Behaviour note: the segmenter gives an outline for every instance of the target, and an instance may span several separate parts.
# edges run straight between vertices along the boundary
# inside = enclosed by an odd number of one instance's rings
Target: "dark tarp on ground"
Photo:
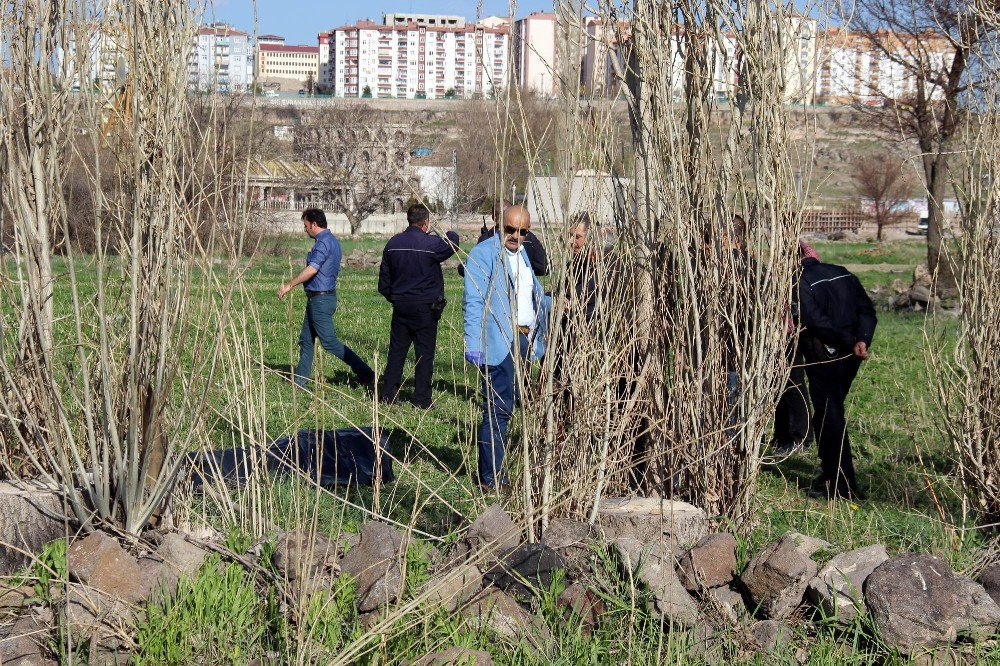
[[[265,450],[244,447],[189,454],[193,487],[200,488],[204,483],[220,480],[235,484],[245,483],[252,474],[264,464],[270,474],[284,474],[300,471],[323,486],[346,485],[373,485],[375,479],[376,455],[372,427],[325,431],[301,430],[295,436],[279,439]],[[381,458],[381,479],[383,483],[394,481],[391,458],[383,454]],[[385,451],[389,439],[384,433],[381,437],[381,449]]]

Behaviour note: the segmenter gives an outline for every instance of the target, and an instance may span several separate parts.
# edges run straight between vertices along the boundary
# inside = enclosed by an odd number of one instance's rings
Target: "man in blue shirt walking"
[[[396,402],[402,379],[403,365],[411,343],[415,351],[414,389],[412,403],[423,410],[432,407],[432,376],[439,319],[446,304],[441,263],[454,255],[460,239],[454,231],[447,232],[447,239],[429,233],[429,210],[420,203],[411,205],[407,211],[408,228],[390,239],[384,248],[377,289],[393,305],[386,370],[383,376],[381,400],[388,404]]]
[[[315,241],[306,259],[307,265],[296,277],[282,285],[277,292],[280,300],[295,287],[302,283],[307,297],[306,309],[300,336],[300,358],[293,375],[294,383],[303,388],[311,376],[315,341],[318,337],[323,348],[348,364],[363,385],[370,387],[374,386],[375,372],[354,351],[344,345],[337,337],[334,326],[333,317],[337,306],[336,283],[339,272],[342,254],[339,242],[329,230],[324,212],[319,209],[306,209],[302,215],[303,228],[306,234]]]

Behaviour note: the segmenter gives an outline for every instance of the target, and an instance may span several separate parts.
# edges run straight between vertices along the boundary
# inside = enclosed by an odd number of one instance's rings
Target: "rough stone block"
[[[67,566],[71,579],[129,604],[134,604],[143,600],[148,590],[144,587],[142,573],[136,559],[124,550],[114,538],[102,532],[95,532],[73,542],[67,552]]]
[[[737,564],[736,554],[737,542],[733,535],[725,533],[709,535],[698,541],[696,545],[682,555],[678,565],[678,575],[683,585],[689,592],[698,593],[702,590],[725,586],[732,582]]]
[[[38,554],[44,545],[67,534],[67,529],[61,516],[65,515],[61,498],[54,490],[32,483],[18,483],[0,482],[0,576],[7,575],[27,565],[31,559],[29,554]]]
[[[752,559],[741,577],[749,593],[752,604],[768,619],[786,619],[800,606],[809,581],[816,575],[817,565],[803,551],[808,552],[811,545],[804,548],[800,539],[801,535],[789,533],[765,548]]]
[[[663,541],[673,549],[692,545],[708,534],[709,525],[707,516],[703,510],[688,503],[654,497],[620,497],[601,500],[598,510],[597,522],[611,538],[630,537],[644,543]]]
[[[836,617],[837,623],[843,626],[849,625],[857,616],[859,609],[864,610],[863,584],[872,571],[888,559],[885,547],[881,545],[874,545],[835,555],[819,572],[809,584],[808,591],[809,598],[829,618]]]
[[[672,553],[660,543],[643,544],[633,537],[615,538],[612,544],[622,562],[640,582],[646,585],[652,594],[652,610],[665,619],[683,627],[693,627],[698,621],[698,606],[694,599],[684,588],[676,574]]]

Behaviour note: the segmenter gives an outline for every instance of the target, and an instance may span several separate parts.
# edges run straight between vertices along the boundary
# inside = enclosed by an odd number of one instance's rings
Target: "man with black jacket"
[[[444,286],[441,264],[455,253],[459,243],[459,236],[453,231],[447,232],[447,240],[429,233],[429,210],[421,204],[413,204],[407,211],[408,228],[390,239],[384,249],[379,273],[378,290],[393,306],[387,363],[382,380],[381,400],[386,403],[395,403],[400,387],[405,359],[412,342],[416,356],[413,404],[422,409],[428,409],[432,406],[431,387],[438,322],[445,305]]]
[[[873,303],[857,277],[841,266],[822,263],[813,258],[803,258],[799,288],[799,320],[804,329],[800,338],[800,347],[804,356],[814,410],[813,424],[818,443],[822,472],[815,482],[811,495],[832,498],[836,497],[859,498],[845,416],[845,400],[862,362],[867,359],[877,322]]]

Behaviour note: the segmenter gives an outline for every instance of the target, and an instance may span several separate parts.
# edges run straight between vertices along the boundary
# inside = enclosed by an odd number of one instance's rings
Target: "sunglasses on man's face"
[[[528,232],[528,228],[518,228],[508,225],[504,225],[504,230],[507,235],[513,235],[517,234],[521,236],[526,236]]]

